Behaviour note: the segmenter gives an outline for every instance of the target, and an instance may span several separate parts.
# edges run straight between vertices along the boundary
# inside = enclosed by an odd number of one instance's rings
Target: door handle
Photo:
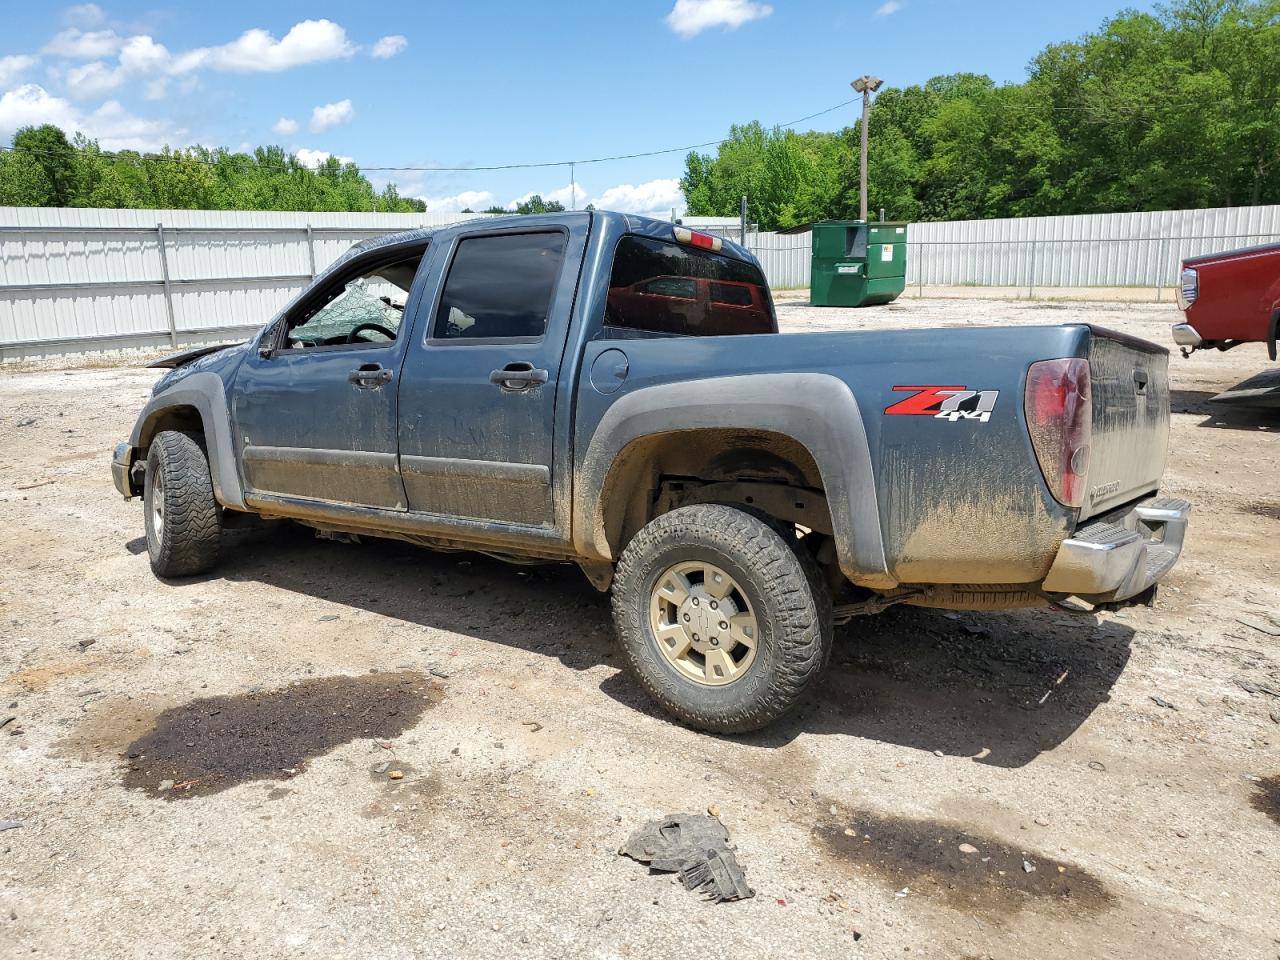
[[[392,378],[392,371],[376,363],[371,363],[362,365],[350,373],[348,378],[350,382],[360,388],[376,388],[390,382]]]
[[[530,362],[519,361],[508,364],[502,368],[491,371],[489,378],[490,382],[497,385],[503,390],[509,392],[516,392],[526,390],[544,384],[548,381],[549,375],[548,370],[535,368]]]

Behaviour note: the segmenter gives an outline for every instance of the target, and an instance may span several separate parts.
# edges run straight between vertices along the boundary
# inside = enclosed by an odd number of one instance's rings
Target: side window
[[[432,338],[443,339],[538,338],[544,333],[553,293],[563,262],[566,238],[562,231],[468,238],[461,241],[450,268],[433,326]]]
[[[615,251],[601,337],[648,335],[708,336],[777,332],[777,325],[765,279],[756,265],[716,253],[630,234],[621,238]]]
[[[407,297],[423,255],[420,251],[412,255],[372,265],[357,276],[336,280],[321,292],[319,299],[311,301],[297,314],[289,318],[285,348],[300,349],[340,345],[385,344],[398,338]]]

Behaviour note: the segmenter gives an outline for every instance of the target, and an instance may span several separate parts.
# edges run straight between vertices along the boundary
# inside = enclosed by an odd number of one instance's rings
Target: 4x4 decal
[[[909,392],[913,394],[884,409],[885,415],[903,415],[926,416],[955,422],[962,419],[988,422],[1000,392],[996,390],[972,390],[962,386],[926,385],[896,385],[892,388],[894,392]]]

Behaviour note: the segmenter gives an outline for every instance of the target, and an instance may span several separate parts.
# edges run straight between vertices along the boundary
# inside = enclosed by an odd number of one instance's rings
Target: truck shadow
[[[1007,768],[1021,767],[1070,738],[1100,704],[1106,703],[1130,656],[1134,629],[1114,621],[1103,621],[1091,614],[1067,614],[1047,609],[959,613],[899,606],[879,615],[838,628],[830,672],[815,702],[752,738],[763,746],[785,743],[801,733],[852,735]]]
[[[960,613],[901,607],[838,628],[830,670],[816,699],[765,731],[733,739],[766,748],[786,744],[803,733],[854,736],[977,760],[1002,767],[1020,767],[1066,740],[1110,694],[1129,657],[1133,630],[1117,622],[1047,610]],[[260,583],[389,618],[382,630],[387,644],[382,670],[416,659],[448,670],[449,643],[425,630],[451,631],[554,659],[574,670],[585,670],[604,664],[620,668],[599,684],[601,692],[623,705],[658,718],[663,715],[623,667],[615,642],[607,597],[596,592],[576,568],[566,564],[518,567],[480,555],[439,553],[392,541],[369,539],[357,544],[318,541],[305,529],[283,525],[280,529],[228,532],[224,564],[212,578]],[[176,587],[199,586],[200,578],[175,582]]]
[[[1205,417],[1197,426],[1205,428],[1238,430],[1268,433],[1280,432],[1280,399],[1275,406],[1249,406],[1232,403],[1212,402],[1212,398],[1220,394],[1213,391],[1189,390],[1172,390],[1170,394],[1171,412],[1175,414],[1186,414]]]

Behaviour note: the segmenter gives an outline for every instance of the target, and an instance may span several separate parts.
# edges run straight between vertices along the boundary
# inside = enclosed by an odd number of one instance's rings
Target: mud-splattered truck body
[[[729,241],[647,218],[586,212],[480,221],[365,241],[330,267],[247,344],[175,357],[112,463],[115,486],[127,497],[143,495],[152,565],[163,576],[191,574],[213,565],[222,523],[244,514],[295,520],[329,534],[373,535],[515,558],[576,561],[600,590],[613,589],[615,617],[627,659],[650,692],[683,721],[715,731],[757,728],[793,703],[825,661],[833,621],[900,603],[967,609],[1038,605],[1075,596],[1097,605],[1145,600],[1179,556],[1189,504],[1159,494],[1168,438],[1167,351],[1153,344],[1081,324],[780,335],[764,276],[750,253]]]

